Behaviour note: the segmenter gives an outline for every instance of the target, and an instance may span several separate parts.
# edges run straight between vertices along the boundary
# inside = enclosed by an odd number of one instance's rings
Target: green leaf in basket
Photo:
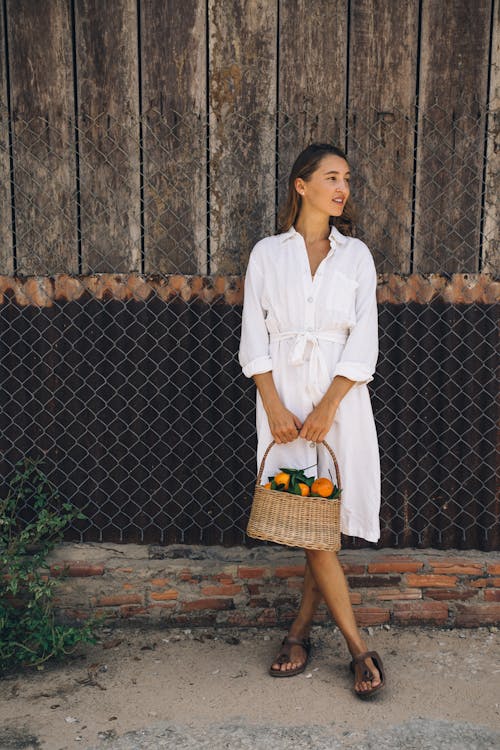
[[[274,478],[271,478],[271,489],[273,490],[277,490],[278,488],[278,486],[274,480]]]

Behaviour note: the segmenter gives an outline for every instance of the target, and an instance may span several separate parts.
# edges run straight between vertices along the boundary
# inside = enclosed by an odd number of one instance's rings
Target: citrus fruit
[[[267,489],[271,489],[271,482],[267,482],[264,486],[266,490]]]
[[[274,480],[277,486],[278,485],[284,485],[283,489],[286,491],[288,489],[290,481],[290,475],[284,472],[280,472],[275,475]]]
[[[311,487],[311,492],[313,495],[317,495],[321,497],[328,498],[332,493],[334,488],[333,484],[329,478],[323,477],[318,477],[313,483]]]
[[[310,490],[308,485],[300,482],[299,481],[298,486],[300,489],[302,497],[303,496],[309,496],[310,494]]]

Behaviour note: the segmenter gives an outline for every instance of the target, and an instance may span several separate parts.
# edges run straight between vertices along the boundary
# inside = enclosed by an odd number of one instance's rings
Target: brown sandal
[[[287,670],[281,670],[273,669],[271,664],[269,670],[269,674],[274,677],[290,677],[303,672],[306,668],[309,658],[311,650],[311,642],[309,638],[299,639],[292,636],[287,636],[283,639],[281,649],[277,656],[273,661],[273,663],[283,664],[291,661],[290,657],[291,647],[293,645],[299,645],[306,651],[306,658],[303,664],[298,667]]]
[[[350,669],[353,674],[355,674],[355,665],[362,665],[362,681],[371,681],[374,677],[373,673],[366,663],[366,659],[371,658],[376,668],[379,672],[380,678],[380,683],[371,689],[364,691],[358,691],[354,689],[355,694],[361,698],[365,698],[371,696],[385,686],[385,674],[381,658],[376,651],[368,651],[354,656],[350,664]]]

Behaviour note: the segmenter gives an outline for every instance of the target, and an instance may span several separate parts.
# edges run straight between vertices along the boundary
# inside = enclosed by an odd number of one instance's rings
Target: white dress
[[[246,272],[239,361],[246,376],[272,371],[277,390],[284,405],[303,421],[321,399],[336,375],[341,375],[357,382],[341,401],[327,439],[338,459],[342,483],[341,532],[375,542],[380,538],[379,516],[380,502],[380,463],[378,441],[367,383],[373,380],[378,354],[378,328],[376,294],[377,276],[371,252],[360,239],[344,236],[333,226],[329,237],[330,249],[312,278],[304,238],[292,227],[288,232],[262,239],[252,250]],[[308,476],[335,476],[331,458],[323,446],[299,438],[293,442],[272,446],[264,468],[262,484],[281,467],[305,468]],[[256,414],[258,467],[272,436],[260,395],[257,391]]]

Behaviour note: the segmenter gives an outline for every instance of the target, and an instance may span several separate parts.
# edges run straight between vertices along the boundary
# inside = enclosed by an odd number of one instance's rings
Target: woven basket
[[[304,497],[281,491],[266,489],[261,483],[265,462],[269,452],[275,443],[273,440],[268,447],[260,464],[247,531],[248,536],[285,545],[304,548],[337,551],[341,549],[340,524],[340,498],[332,500],[315,497]],[[335,454],[329,445],[324,440],[322,444],[329,451],[334,463],[337,486],[341,489],[340,473]]]

